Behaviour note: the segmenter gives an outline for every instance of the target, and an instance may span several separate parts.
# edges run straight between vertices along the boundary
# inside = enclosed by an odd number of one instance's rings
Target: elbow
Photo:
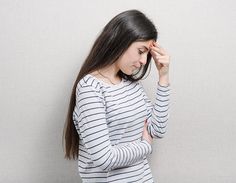
[[[158,139],[164,138],[166,131],[163,132],[159,131],[157,132],[152,134],[153,137],[156,138],[160,138]]]
[[[158,123],[160,124],[151,123],[153,124],[149,126],[149,131],[152,137],[157,138],[163,138],[165,136],[167,128],[167,124],[162,124]]]
[[[95,166],[96,167],[103,171],[104,172],[108,172],[112,169],[111,168],[108,164],[103,162],[104,161],[93,161],[93,163]]]
[[[95,166],[101,169],[102,171],[107,172],[111,170],[112,168],[112,162],[114,158],[111,152],[108,156],[108,154],[101,157],[100,158],[93,161]]]
[[[163,133],[157,133],[156,137],[160,139],[160,138],[164,138],[165,136],[165,132]]]

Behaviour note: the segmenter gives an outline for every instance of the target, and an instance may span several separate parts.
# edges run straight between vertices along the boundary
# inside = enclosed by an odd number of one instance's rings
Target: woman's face
[[[150,48],[150,46],[153,42],[153,40],[148,40],[150,41],[139,41],[132,43],[129,47],[119,59],[117,60],[116,65],[122,72],[128,75],[129,75],[133,74],[135,70],[139,69],[141,66],[146,64],[147,60],[147,56],[149,52]]]

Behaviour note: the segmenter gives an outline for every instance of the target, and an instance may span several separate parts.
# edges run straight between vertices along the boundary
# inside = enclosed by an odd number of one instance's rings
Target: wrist
[[[169,84],[169,75],[167,74],[168,75],[160,76],[159,77],[159,84],[162,86],[168,86]]]

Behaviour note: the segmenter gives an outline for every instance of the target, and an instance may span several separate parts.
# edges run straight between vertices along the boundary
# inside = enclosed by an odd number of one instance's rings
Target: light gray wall
[[[235,92],[236,64],[235,48],[236,4],[234,0],[181,0],[177,1],[165,0],[121,0],[117,1],[103,0],[96,1],[88,0],[84,1],[74,0],[0,0],[0,163],[0,182],[9,183],[76,183],[80,182],[77,172],[77,162],[64,160],[63,155],[61,141],[62,132],[72,84],[85,57],[88,53],[94,40],[105,24],[114,16],[124,10],[136,8],[143,11],[155,22],[159,31],[159,40],[161,44],[171,55],[171,114],[168,133],[164,139],[156,140],[154,144],[154,151],[150,160],[154,178],[161,183],[236,183],[236,149],[235,145],[236,133],[236,96]],[[153,100],[157,77],[154,64],[150,76],[143,82],[148,94]]]

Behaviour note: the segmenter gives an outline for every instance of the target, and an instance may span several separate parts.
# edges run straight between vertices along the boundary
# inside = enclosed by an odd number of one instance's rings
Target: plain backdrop
[[[232,0],[144,0],[121,0],[117,1],[109,0],[70,0],[0,0],[0,182],[9,183],[81,183],[77,170],[77,161],[68,161],[63,159],[62,134],[72,86],[82,63],[99,33],[108,21],[117,14],[127,9],[137,9],[143,11],[155,24],[159,33],[159,43],[164,47],[171,57],[171,67],[170,71],[171,85],[171,100],[169,128],[165,138],[156,140],[153,146],[154,150],[152,155],[149,159],[155,182],[164,183],[236,183],[236,149],[235,145],[236,133],[236,86],[235,82],[236,74],[236,1]],[[153,64],[148,78],[142,81],[149,97],[153,101],[158,75]]]

